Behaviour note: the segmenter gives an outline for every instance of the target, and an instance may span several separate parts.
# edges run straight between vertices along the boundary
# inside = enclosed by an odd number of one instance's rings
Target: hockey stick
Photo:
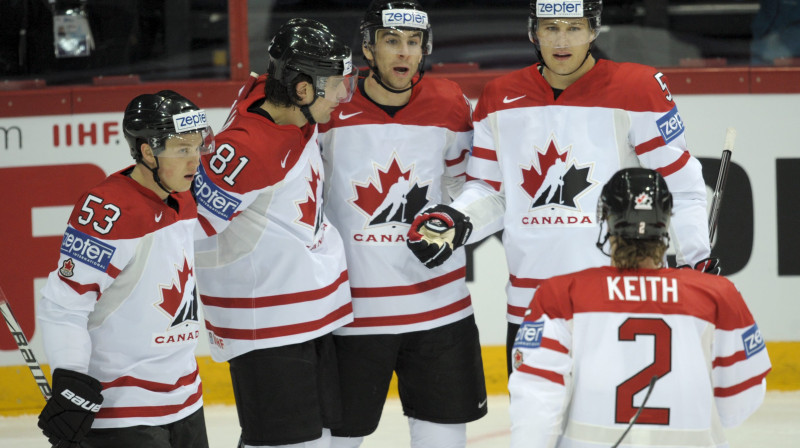
[[[4,292],[0,287],[0,311],[12,335],[40,390],[45,399],[49,400],[52,395],[52,392],[48,381],[40,365],[36,359],[27,339],[22,331],[18,322],[14,316]]]
[[[658,377],[654,375],[650,381],[648,389],[643,401],[641,405],[635,414],[631,419],[628,426],[619,439],[611,448],[617,448],[635,423],[642,412],[651,394],[654,387],[655,383]]]
[[[728,169],[736,136],[736,132],[735,128],[727,127],[718,176],[712,199],[709,217],[709,242],[712,247],[713,245],[718,222],[720,209],[728,173]]]

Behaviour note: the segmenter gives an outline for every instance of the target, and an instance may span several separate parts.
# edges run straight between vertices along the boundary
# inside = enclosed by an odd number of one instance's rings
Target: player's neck
[[[308,122],[298,106],[294,106],[286,107],[273,104],[269,101],[265,101],[260,107],[267,112],[276,124],[281,125],[294,125],[298,127],[304,127]]]
[[[640,260],[636,268],[639,269],[659,269],[662,267],[661,264],[657,263],[653,259],[648,257],[649,258],[644,258]],[[611,265],[614,267],[618,266],[612,255]]]
[[[565,89],[574,83],[594,67],[596,61],[590,53],[581,66],[574,72],[567,75],[559,75],[545,66],[542,74],[545,79],[552,88],[563,90]]]
[[[365,92],[370,99],[376,103],[385,106],[402,106],[408,103],[412,94],[412,90],[410,89],[401,93],[394,93],[383,88],[373,77],[371,72],[365,79],[364,86]]]
[[[136,164],[130,175],[131,178],[144,187],[152,191],[160,198],[164,200],[168,197],[168,193],[161,188],[155,181],[153,174],[142,162]]]

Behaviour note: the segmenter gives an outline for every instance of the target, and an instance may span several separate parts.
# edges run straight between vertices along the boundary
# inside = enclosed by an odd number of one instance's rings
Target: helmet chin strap
[[[423,78],[424,74],[424,70],[423,68],[424,64],[425,56],[423,56],[418,67],[419,76],[416,82],[412,82],[407,88],[401,89],[395,89],[388,86],[382,81],[377,65],[367,59],[368,64],[371,71],[371,76],[381,87],[390,92],[396,94],[403,93],[410,90],[420,82]]]
[[[312,125],[317,123],[312,114],[310,108],[316,101],[318,97],[315,95],[311,103],[304,105],[298,105],[302,113],[308,122]]]
[[[149,167],[146,163],[142,164],[149,169],[153,173],[153,178],[156,183],[161,189],[169,194],[173,194],[173,190],[167,188],[162,182],[159,175],[158,176],[159,162],[158,157],[153,156],[156,162],[156,167],[154,168]]]

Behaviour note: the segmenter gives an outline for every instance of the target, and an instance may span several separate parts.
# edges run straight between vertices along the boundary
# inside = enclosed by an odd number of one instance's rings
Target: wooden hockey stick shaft
[[[709,216],[709,243],[713,246],[715,236],[718,222],[720,209],[723,195],[727,178],[729,165],[736,136],[736,130],[731,127],[727,128],[720,165],[718,176],[712,199]]]
[[[40,390],[45,399],[49,400],[52,395],[52,391],[50,385],[25,336],[11,309],[6,296],[1,287],[0,290],[0,311],[12,335]]]

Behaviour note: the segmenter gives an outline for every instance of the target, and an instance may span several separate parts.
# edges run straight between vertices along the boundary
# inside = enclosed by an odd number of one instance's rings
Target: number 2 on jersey
[[[617,386],[616,391],[616,400],[615,423],[627,424],[639,409],[633,405],[633,396],[647,388],[652,377],[662,377],[671,371],[671,328],[664,320],[657,318],[628,318],[619,328],[618,337],[619,341],[635,341],[638,335],[653,336],[654,361],[643,369]],[[637,420],[638,424],[648,424],[669,425],[670,417],[670,409],[645,407]]]

